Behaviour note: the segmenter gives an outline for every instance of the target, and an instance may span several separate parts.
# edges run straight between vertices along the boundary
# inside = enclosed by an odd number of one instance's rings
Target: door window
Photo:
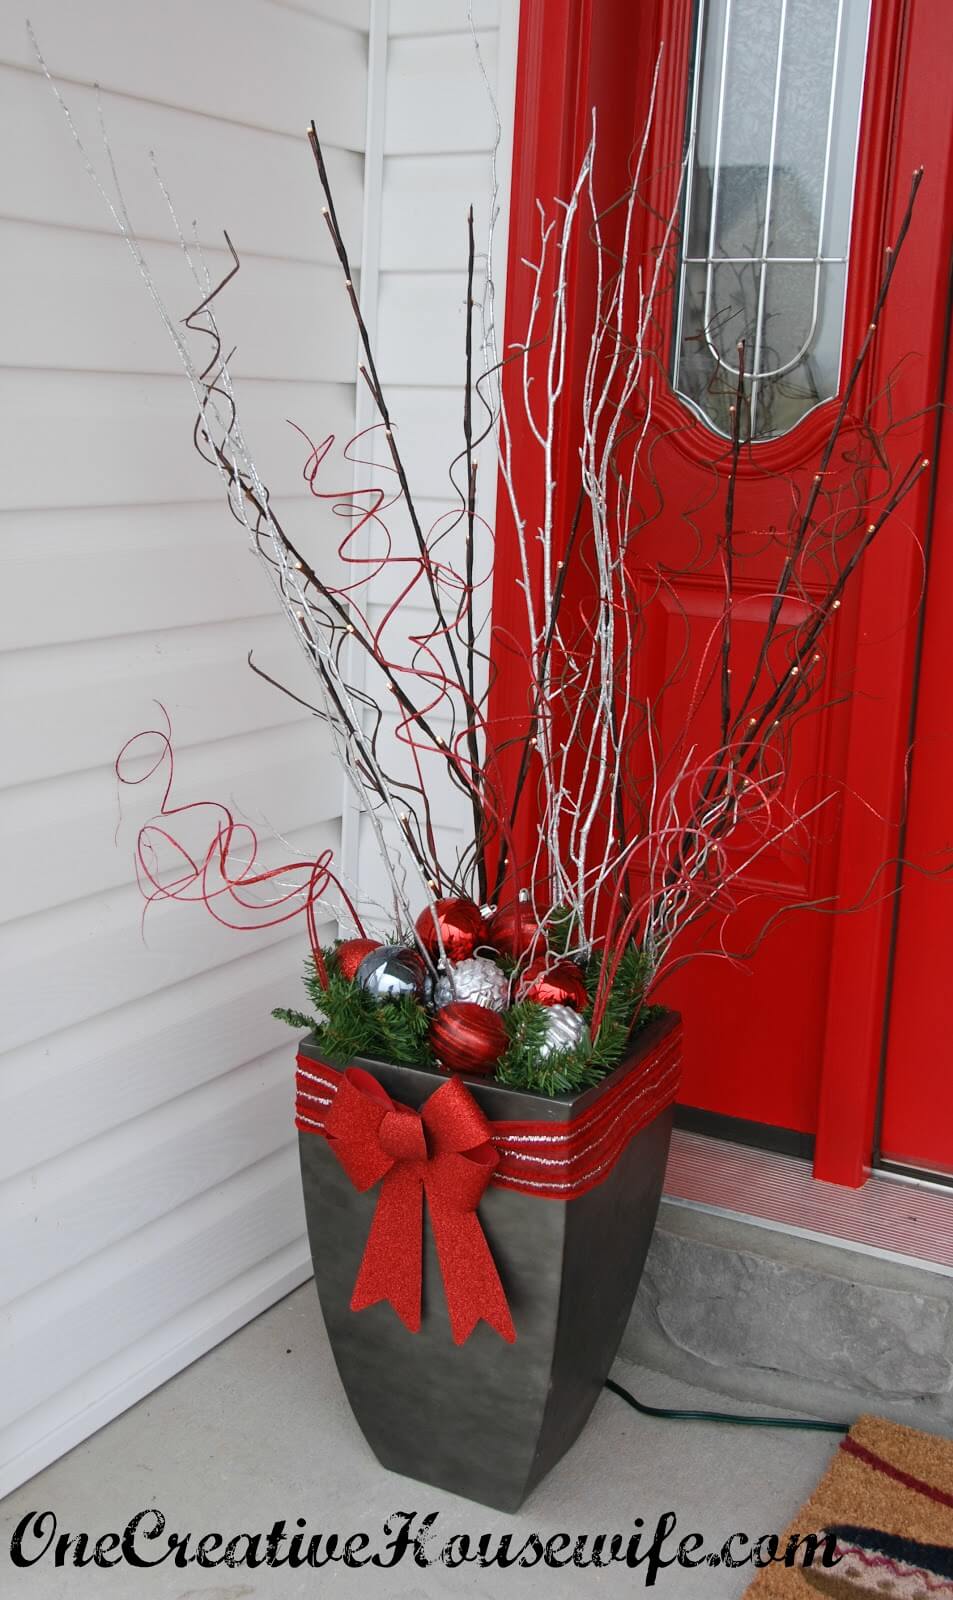
[[[837,393],[839,384],[851,217],[870,0],[698,0],[693,88],[690,99],[684,219],[672,373],[674,389],[720,434],[730,434],[728,409],[737,394],[740,341],[744,344],[746,414],[741,435],[764,441],[789,431],[811,410]]]

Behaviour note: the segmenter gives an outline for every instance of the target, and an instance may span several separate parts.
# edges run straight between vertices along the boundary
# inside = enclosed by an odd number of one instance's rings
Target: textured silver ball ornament
[[[539,1047],[539,1056],[544,1059],[557,1052],[573,1050],[588,1041],[589,1035],[588,1027],[582,1016],[574,1009],[565,1005],[553,1005],[545,1008],[546,1014],[546,1033]]]
[[[433,1003],[437,1009],[456,1000],[472,1002],[497,1012],[503,1012],[508,1006],[508,981],[506,975],[496,962],[487,957],[475,956],[450,965],[448,972],[441,972],[434,987]]]
[[[402,946],[382,946],[369,953],[358,966],[354,981],[378,1001],[411,996],[423,1001],[427,999],[431,986],[430,977],[422,958],[416,951]]]

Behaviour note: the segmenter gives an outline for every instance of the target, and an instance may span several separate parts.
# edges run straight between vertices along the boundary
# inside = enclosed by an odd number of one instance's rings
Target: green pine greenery
[[[647,963],[643,954],[632,944],[622,951],[599,1028],[590,1045],[590,1059],[600,1070],[600,1076],[612,1069],[622,1057],[629,1041],[633,1019],[639,1011],[647,976]],[[586,965],[585,977],[589,1000],[585,1020],[590,1020],[605,958],[604,952],[594,952]]]
[[[321,1027],[320,1021],[311,1015],[292,1008],[278,1007],[273,1009],[272,1015],[276,1020],[283,1021],[297,1031],[315,1031]]]
[[[568,907],[558,906],[553,909],[546,925],[546,936],[549,947],[555,954],[564,955],[579,941],[578,927],[574,913]]]
[[[413,997],[401,997],[378,1003],[361,987],[343,977],[338,970],[334,946],[322,949],[328,973],[328,989],[324,990],[312,959],[305,964],[304,983],[315,1009],[314,1015],[278,1007],[271,1014],[298,1030],[306,1029],[316,1032],[331,1063],[346,1063],[357,1056],[390,1061],[396,1064],[427,1066],[433,1064],[428,1041],[429,1014]]]
[[[576,1093],[598,1082],[620,1062],[630,1042],[633,1028],[641,1028],[664,1008],[641,1005],[647,974],[647,962],[634,944],[622,953],[597,1034],[578,1047],[539,1057],[539,1046],[546,1033],[546,1008],[530,1001],[518,1001],[502,1015],[509,1043],[496,1068],[496,1080],[510,1086],[550,1097]],[[272,1015],[299,1031],[314,1031],[330,1062],[343,1065],[357,1056],[422,1067],[434,1066],[428,1039],[430,1014],[413,996],[376,1001],[362,988],[342,976],[337,965],[335,945],[322,950],[328,972],[328,989],[323,988],[311,959],[305,966],[304,983],[314,1008],[313,1014],[289,1008],[276,1008]],[[589,1024],[605,956],[595,951],[583,970],[590,1001],[583,1016]],[[574,933],[569,919],[556,916],[551,934],[552,948],[566,948]]]
[[[591,1059],[588,1047],[556,1051],[545,1057],[540,1058],[539,1047],[546,1037],[548,1008],[531,1001],[520,1001],[503,1014],[509,1043],[497,1066],[496,1078],[511,1087],[536,1092],[549,1097],[575,1093],[599,1081],[605,1072]]]

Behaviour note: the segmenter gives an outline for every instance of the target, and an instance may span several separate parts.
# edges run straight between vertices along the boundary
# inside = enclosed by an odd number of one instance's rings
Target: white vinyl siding
[[[295,679],[301,657],[222,498],[220,480],[192,452],[192,397],[134,266],[94,193],[25,34],[24,10],[98,165],[97,94],[144,251],[177,317],[197,300],[149,163],[152,148],[187,231],[195,224],[213,274],[225,261],[221,229],[228,228],[244,264],[220,306],[250,446],[303,544],[317,555],[329,530],[301,483],[303,448],[287,417],[319,436],[353,432],[355,347],[327,237],[305,127],[313,114],[321,126],[343,222],[360,260],[369,8],[362,0],[84,0],[34,0],[0,12],[0,138],[7,153],[0,202],[0,428],[5,446],[0,525],[0,826],[2,830],[0,1110],[0,1370],[0,1494],[31,1475],[309,1275],[293,1129],[293,1036],[268,1015],[273,1004],[297,1004],[306,933],[300,921],[251,935],[218,927],[201,907],[156,906],[140,937],[141,902],[132,871],[136,827],[159,805],[161,782],[123,791],[120,815],[112,764],[122,742],[168,708],[177,742],[177,801],[223,799],[258,828],[272,860],[340,843],[341,789],[321,726],[247,670],[248,649],[273,676]]]

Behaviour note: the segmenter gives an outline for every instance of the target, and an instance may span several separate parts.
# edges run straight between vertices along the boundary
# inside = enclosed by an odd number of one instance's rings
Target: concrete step
[[[953,1277],[944,1269],[883,1258],[839,1242],[825,1243],[666,1199],[621,1352],[626,1359],[728,1396],[835,1420],[851,1420],[866,1410],[953,1437]]]

